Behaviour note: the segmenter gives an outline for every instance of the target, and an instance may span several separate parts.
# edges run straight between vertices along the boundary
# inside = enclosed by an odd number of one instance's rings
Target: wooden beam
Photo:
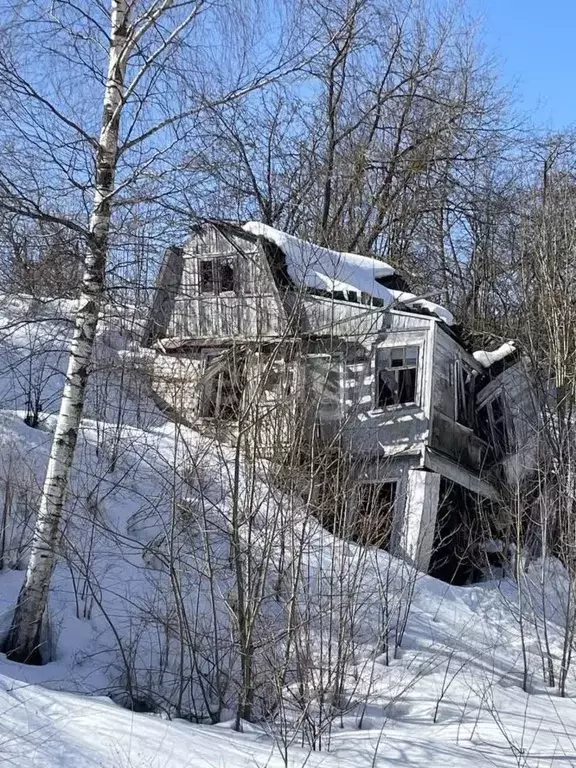
[[[439,474],[477,494],[496,501],[501,499],[496,489],[492,484],[460,465],[430,449],[426,449],[424,460],[425,467]]]

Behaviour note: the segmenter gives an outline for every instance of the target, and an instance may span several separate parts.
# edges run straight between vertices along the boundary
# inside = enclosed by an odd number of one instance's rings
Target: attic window
[[[199,261],[199,292],[202,294],[211,294],[215,295],[227,292],[234,292],[236,289],[235,260],[232,256],[227,258],[209,259],[204,259]]]
[[[215,284],[214,275],[214,260],[203,260],[199,262],[200,290],[201,293],[214,293]]]
[[[378,409],[392,405],[416,403],[416,396],[419,347],[415,346],[410,347],[378,348],[376,352],[376,391],[375,404]]]

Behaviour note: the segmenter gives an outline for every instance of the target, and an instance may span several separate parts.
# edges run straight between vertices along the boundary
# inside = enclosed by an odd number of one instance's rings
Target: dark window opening
[[[214,262],[211,260],[203,260],[199,262],[200,280],[200,293],[215,293],[214,265]]]
[[[231,263],[227,262],[222,262],[220,265],[220,292],[235,291],[234,273],[234,269]]]
[[[359,487],[358,502],[356,512],[354,516],[351,537],[356,542],[384,549],[389,548],[392,531],[394,503],[396,494],[396,482],[391,481],[380,484],[366,484]]]
[[[217,294],[227,292],[234,292],[236,289],[236,282],[235,265],[233,259],[213,259],[209,260],[200,260],[199,265],[199,289],[201,293]]]
[[[474,427],[474,407],[475,385],[476,378],[474,370],[458,359],[455,363],[455,377],[456,399],[455,401],[456,421],[465,426]]]
[[[378,348],[376,355],[376,407],[380,408],[393,405],[415,403],[416,399],[417,374],[418,368],[418,347],[399,347],[397,348]]]
[[[478,430],[481,437],[490,444],[494,458],[498,459],[511,449],[512,436],[509,422],[506,416],[502,397],[498,395],[491,400],[480,407],[477,412]]]
[[[244,386],[243,368],[232,369],[230,363],[223,366],[219,366],[217,370],[211,371],[209,365],[205,376],[200,413],[202,417],[218,419],[227,421],[236,419],[239,415]]]

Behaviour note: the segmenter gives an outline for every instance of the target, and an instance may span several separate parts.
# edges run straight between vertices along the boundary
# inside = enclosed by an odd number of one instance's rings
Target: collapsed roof
[[[317,290],[347,293],[364,293],[382,301],[386,309],[400,304],[406,307],[420,309],[433,314],[448,325],[452,325],[454,321],[452,314],[444,307],[405,291],[392,290],[378,281],[396,274],[394,268],[383,261],[355,253],[339,252],[310,243],[276,229],[260,222],[250,221],[242,226],[244,231],[273,243],[282,251],[285,257],[288,275],[296,285]]]

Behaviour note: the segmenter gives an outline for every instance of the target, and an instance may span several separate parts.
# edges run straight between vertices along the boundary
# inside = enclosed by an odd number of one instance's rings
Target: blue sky
[[[537,127],[559,129],[576,124],[576,0],[471,0],[470,5],[483,22],[485,43],[488,50],[498,56],[504,84],[515,83],[518,107],[528,114]]]

